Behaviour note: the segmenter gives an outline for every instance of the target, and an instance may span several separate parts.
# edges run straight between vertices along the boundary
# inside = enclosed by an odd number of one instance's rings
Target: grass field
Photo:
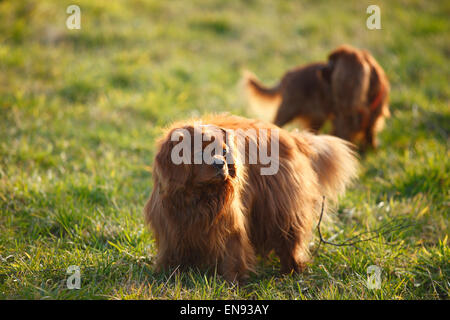
[[[381,30],[367,30],[367,1],[155,1],[36,1],[0,1],[0,299],[402,299],[448,299],[450,291],[449,205],[450,55],[450,1],[376,1],[381,9]],[[380,137],[381,146],[378,152],[368,154],[361,162],[360,178],[341,200],[336,210],[334,223],[323,228],[324,236],[337,242],[398,219],[407,223],[409,227],[352,247],[322,246],[310,267],[302,275],[282,276],[278,275],[279,261],[274,257],[258,266],[259,272],[244,286],[238,287],[194,271],[178,275],[154,274],[155,242],[143,222],[143,206],[152,189],[151,176],[156,139],[164,126],[173,120],[211,112],[227,112],[252,117],[238,86],[243,67],[252,70],[267,84],[275,83],[286,69],[299,64],[326,59],[327,53],[343,42],[369,49],[386,71],[392,85],[391,104],[392,115]],[[81,9],[81,30],[68,30],[65,25],[68,4],[78,4]],[[81,290],[68,290],[66,268],[75,264],[81,268]],[[382,269],[381,289],[367,289],[367,267],[376,264]]]

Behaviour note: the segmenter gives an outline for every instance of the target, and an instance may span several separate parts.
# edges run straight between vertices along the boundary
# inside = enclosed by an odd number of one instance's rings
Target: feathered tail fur
[[[272,121],[274,117],[277,108],[281,102],[281,98],[280,83],[270,88],[263,85],[254,74],[247,70],[243,72],[243,82],[246,98],[254,114],[258,115],[258,117],[267,121]]]
[[[338,196],[344,193],[346,188],[357,175],[358,160],[352,144],[337,137],[326,135],[316,135],[306,132],[295,134],[299,137],[299,147],[304,147],[304,141],[309,145],[310,157],[314,171],[316,172],[321,190],[328,200],[336,201]]]

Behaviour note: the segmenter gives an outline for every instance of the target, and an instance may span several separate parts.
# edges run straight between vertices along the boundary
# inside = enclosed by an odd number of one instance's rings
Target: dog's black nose
[[[220,170],[223,169],[224,165],[225,165],[225,161],[216,158],[215,160],[214,158],[214,161],[212,165],[216,168]]]

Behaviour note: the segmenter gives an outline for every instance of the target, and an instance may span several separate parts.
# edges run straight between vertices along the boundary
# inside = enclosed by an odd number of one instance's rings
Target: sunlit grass
[[[382,30],[369,31],[365,26],[367,2],[289,1],[77,1],[82,13],[82,30],[67,30],[65,25],[67,1],[2,1],[0,5],[0,298],[67,299],[183,299],[449,299],[450,254],[447,237],[449,232],[449,161],[448,134],[450,130],[449,85],[450,9],[446,1],[379,1],[382,12]],[[174,120],[210,112],[229,112],[252,117],[238,86],[242,68],[253,70],[264,82],[275,83],[286,69],[299,64],[326,59],[327,53],[343,42],[371,50],[390,78],[392,87],[391,104],[392,117],[380,137],[381,149],[362,159],[360,178],[341,201],[332,224],[322,227],[326,239],[335,235],[337,243],[360,232],[372,230],[393,219],[404,219],[411,227],[357,246],[340,248],[323,245],[309,268],[301,275],[279,276],[279,262],[274,256],[258,265],[259,272],[245,286],[236,287],[217,277],[196,272],[156,274],[153,269],[156,250],[152,236],[144,227],[142,209],[151,189],[151,172],[155,143],[163,126]],[[70,264],[81,267],[82,285],[80,290],[67,290],[66,269]],[[371,265],[379,265],[383,270],[381,290],[367,289],[367,267]]]

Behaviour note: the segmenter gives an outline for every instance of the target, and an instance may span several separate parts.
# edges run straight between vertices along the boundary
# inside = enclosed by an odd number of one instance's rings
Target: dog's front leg
[[[222,260],[219,265],[218,271],[227,281],[241,283],[245,281],[248,277],[248,273],[253,270],[253,266],[255,258],[254,250],[246,236],[239,233],[235,233],[230,236],[226,244],[226,250]]]

